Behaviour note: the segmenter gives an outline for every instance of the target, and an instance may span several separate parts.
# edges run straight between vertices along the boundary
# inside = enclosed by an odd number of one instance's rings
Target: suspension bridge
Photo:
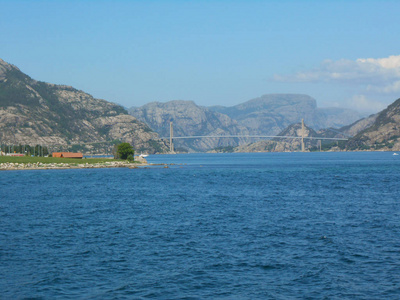
[[[190,139],[213,138],[262,138],[269,139],[273,138],[288,139],[301,139],[301,151],[305,153],[305,147],[304,140],[322,140],[343,141],[347,141],[349,138],[337,138],[315,137],[306,137],[305,132],[304,119],[302,119],[302,136],[287,136],[265,135],[215,135],[193,136],[173,136],[173,121],[170,122],[170,137],[163,137],[162,139],[167,139],[169,138],[170,142],[170,152],[174,154],[174,140],[181,139]],[[336,131],[334,131],[341,134],[346,136],[346,134]]]

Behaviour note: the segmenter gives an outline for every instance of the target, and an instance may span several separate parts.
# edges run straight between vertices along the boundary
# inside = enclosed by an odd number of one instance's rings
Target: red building
[[[52,157],[69,158],[74,158],[81,159],[83,158],[83,154],[81,153],[63,152],[53,152],[52,155]]]

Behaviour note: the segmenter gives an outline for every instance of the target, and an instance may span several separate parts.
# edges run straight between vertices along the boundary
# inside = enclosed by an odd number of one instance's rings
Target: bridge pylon
[[[304,122],[304,118],[302,118],[302,130],[301,145],[301,151],[304,152],[305,152],[305,146],[304,142],[305,130]]]
[[[173,123],[171,120],[170,125],[170,153],[174,153],[173,137]]]

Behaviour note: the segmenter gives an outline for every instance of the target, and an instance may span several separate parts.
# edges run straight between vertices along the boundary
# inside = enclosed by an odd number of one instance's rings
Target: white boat
[[[149,156],[146,154],[140,154],[139,156],[144,158]]]
[[[394,153],[392,154],[394,155],[398,155],[400,154]]]

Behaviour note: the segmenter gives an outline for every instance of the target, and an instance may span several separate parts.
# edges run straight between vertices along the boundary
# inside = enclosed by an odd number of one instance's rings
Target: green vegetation
[[[369,150],[372,148],[370,146],[366,145],[363,145],[359,146],[359,149],[362,150]]]
[[[265,146],[264,150],[269,152],[273,150],[277,145],[277,143],[276,142],[273,142],[269,143],[269,144]]]
[[[45,101],[51,111],[55,113],[54,115],[48,115],[48,119],[50,120],[52,125],[57,127],[58,131],[64,134],[71,139],[74,134],[80,134],[80,128],[75,121],[85,119],[85,112],[81,110],[74,110],[72,106],[60,102],[56,92],[58,91],[58,86],[50,86],[43,82],[36,82],[33,87]]]
[[[144,132],[149,133],[153,132],[153,131],[150,127],[146,126],[143,128]]]
[[[151,139],[147,141],[149,142],[148,143],[149,147],[154,149],[155,151],[155,153],[162,153],[164,152],[162,146],[163,145],[159,142]]]
[[[222,146],[220,147],[214,148],[215,151],[222,153],[233,153],[234,151],[234,146]]]
[[[187,149],[183,147],[175,147],[175,149],[174,149],[176,153],[187,153],[189,152],[188,149]]]
[[[332,141],[326,142],[328,141],[322,141],[321,147],[321,151],[327,151],[333,148],[333,147],[337,147],[342,150],[344,150],[345,149],[347,145],[346,141]],[[318,144],[317,146],[310,147],[310,152],[316,152],[320,151],[320,148]]]
[[[33,95],[32,91],[31,91],[25,86],[31,79],[20,71],[14,68],[6,72],[6,76],[7,80],[0,83],[0,107],[14,106],[17,104],[21,104],[29,106],[39,105],[39,98]]]
[[[108,137],[109,133],[111,129],[111,126],[105,126],[101,128],[98,131],[98,132],[100,135]]]
[[[390,141],[384,140],[381,142],[375,141],[375,143],[370,147],[374,149],[374,150],[378,150],[384,148],[392,149],[395,143],[396,140],[397,142],[397,138],[395,139],[394,140],[392,136]]]
[[[28,156],[20,157],[0,156],[0,163],[32,163],[30,164],[37,163],[61,163],[78,164],[85,163],[91,164],[102,163],[106,162],[119,161],[118,160],[106,158],[90,158],[84,159],[64,158],[42,157],[30,157]]]
[[[123,142],[119,141],[121,140],[116,139],[110,142],[112,145],[117,145]]]
[[[133,161],[134,150],[132,146],[128,143],[122,143],[117,146],[116,158],[125,159],[123,160],[127,159],[131,161]],[[127,158],[129,157],[130,159]]]

